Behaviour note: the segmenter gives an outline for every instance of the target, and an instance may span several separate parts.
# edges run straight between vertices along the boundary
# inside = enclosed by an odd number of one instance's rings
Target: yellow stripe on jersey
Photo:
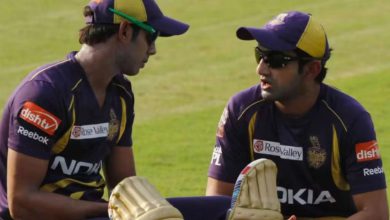
[[[73,127],[75,123],[76,116],[74,102],[74,95],[72,95],[69,105],[68,110],[68,112],[72,111],[72,122],[70,126],[63,136],[59,138],[59,139],[53,146],[52,151],[54,154],[58,154],[64,150],[69,141],[70,135]],[[76,82],[76,83],[71,89],[72,92],[79,86],[82,81],[82,79]]]
[[[70,194],[70,196],[71,198],[79,200],[85,193],[86,192],[80,191],[78,192],[77,192]],[[99,188],[94,191],[100,192],[100,193],[104,191],[104,188]]]
[[[69,112],[71,111],[74,104],[74,95],[72,95],[68,109],[68,113]]]
[[[84,182],[74,179],[68,178],[57,181],[58,182],[52,183],[51,183],[43,185],[40,189],[46,192],[53,192],[57,190],[58,189],[63,189],[67,187],[71,184],[75,184],[74,183],[85,186],[92,187],[99,189],[103,189],[105,185],[105,183],[104,179],[98,180],[100,181]]]
[[[112,84],[116,86],[117,86],[122,89],[123,89],[126,94],[131,98],[133,97],[129,91],[123,86],[119,84],[115,83]]]
[[[333,179],[334,182],[338,189],[346,191],[350,189],[350,187],[348,183],[345,179],[342,172],[341,165],[339,147],[339,143],[336,130],[334,125],[332,126],[333,130],[333,135],[332,148],[331,167],[331,171]]]
[[[76,192],[71,194],[70,196],[71,198],[79,200],[84,194],[84,192],[82,191],[78,192]]]
[[[257,117],[257,112],[251,117],[248,128],[249,140],[249,147],[250,147],[249,151],[250,153],[250,158],[252,162],[254,159],[253,141],[253,137],[255,128],[255,125]]]
[[[266,101],[262,99],[262,100],[257,101],[251,104],[245,108],[237,119],[238,120],[240,120],[246,112],[248,110],[252,107],[257,104]]]
[[[73,111],[72,112],[72,122],[70,126],[63,136],[59,138],[59,139],[54,145],[52,149],[52,151],[54,154],[58,154],[63,151],[66,147],[70,138],[70,135],[73,127],[75,123],[76,113],[75,114],[74,102],[73,104],[74,97],[72,96],[70,108],[69,110]]]
[[[81,78],[71,89],[72,92],[76,89],[83,80]]]
[[[117,143],[119,142],[124,132],[126,126],[127,120],[127,116],[126,111],[127,113],[126,103],[123,97],[120,97],[121,104],[122,110],[121,119],[120,130],[117,141],[115,142]]]
[[[346,133],[347,131],[348,133],[348,130],[345,124],[341,118],[328,104],[325,100],[322,100],[322,101],[325,105],[335,116],[340,122],[342,125]]]
[[[54,64],[43,69],[35,73],[30,79],[31,80],[33,80],[36,76],[49,69],[60,64],[64,63],[69,61],[71,59],[67,59],[67,60],[62,61]]]

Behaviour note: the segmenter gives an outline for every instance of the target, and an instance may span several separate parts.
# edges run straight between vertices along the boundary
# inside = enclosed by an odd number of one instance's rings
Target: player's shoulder
[[[66,92],[72,89],[81,79],[83,70],[74,57],[75,52],[68,54],[66,59],[50,63],[42,66],[34,70],[28,74],[23,83],[34,82],[36,83],[39,82],[42,84],[46,84],[48,85],[58,92],[65,90]]]
[[[66,59],[41,66],[29,73],[15,89],[8,102],[11,106],[12,103],[22,103],[27,100],[33,100],[39,103],[45,103],[49,102],[55,105],[62,105],[64,102],[66,106],[71,103],[72,97],[78,86],[82,80],[83,70],[81,66],[73,59],[69,55]]]
[[[325,84],[322,84],[321,88],[320,99],[321,103],[330,111],[335,114],[342,119],[351,121],[363,114],[368,114],[367,110],[363,106],[362,104],[353,97],[335,88]]]
[[[231,97],[229,101],[228,106],[229,111],[232,111],[237,117],[241,117],[252,112],[256,110],[259,110],[261,106],[266,106],[268,102],[267,102],[262,98],[261,93],[261,89],[260,85],[255,85],[244,90],[240,91]]]

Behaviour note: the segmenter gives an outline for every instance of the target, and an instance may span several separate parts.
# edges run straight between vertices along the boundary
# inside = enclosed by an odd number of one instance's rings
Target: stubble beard
[[[297,78],[296,80],[292,82],[286,87],[281,88],[279,87],[274,87],[267,91],[262,89],[261,94],[263,99],[269,101],[278,101],[282,102],[291,100],[303,94],[304,90],[301,79]]]

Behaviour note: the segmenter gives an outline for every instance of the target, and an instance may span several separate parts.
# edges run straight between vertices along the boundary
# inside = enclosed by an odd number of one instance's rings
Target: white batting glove
[[[243,169],[235,184],[232,200],[232,205],[228,219],[229,220],[283,220],[283,216],[280,209],[280,203],[277,196],[277,188],[276,183],[277,167],[273,161],[266,159],[259,159],[252,162]]]
[[[134,176],[123,179],[114,189],[109,199],[108,212],[111,220],[183,220],[183,215],[165,199],[161,196],[154,186],[149,183],[145,178]]]

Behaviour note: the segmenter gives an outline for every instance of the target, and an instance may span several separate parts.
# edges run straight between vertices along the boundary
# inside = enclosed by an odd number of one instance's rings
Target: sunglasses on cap
[[[154,42],[157,38],[159,36],[159,32],[157,31],[151,26],[146,23],[142,22],[137,19],[122,12],[112,8],[109,8],[110,11],[119,16],[131,22],[136,26],[145,31],[148,33],[147,38],[148,43],[150,44]]]
[[[300,58],[296,56],[290,56],[278,51],[264,51],[259,48],[260,47],[255,47],[255,55],[256,61],[258,64],[261,60],[271,68],[281,68],[285,67],[288,63],[295,60],[299,60]]]

